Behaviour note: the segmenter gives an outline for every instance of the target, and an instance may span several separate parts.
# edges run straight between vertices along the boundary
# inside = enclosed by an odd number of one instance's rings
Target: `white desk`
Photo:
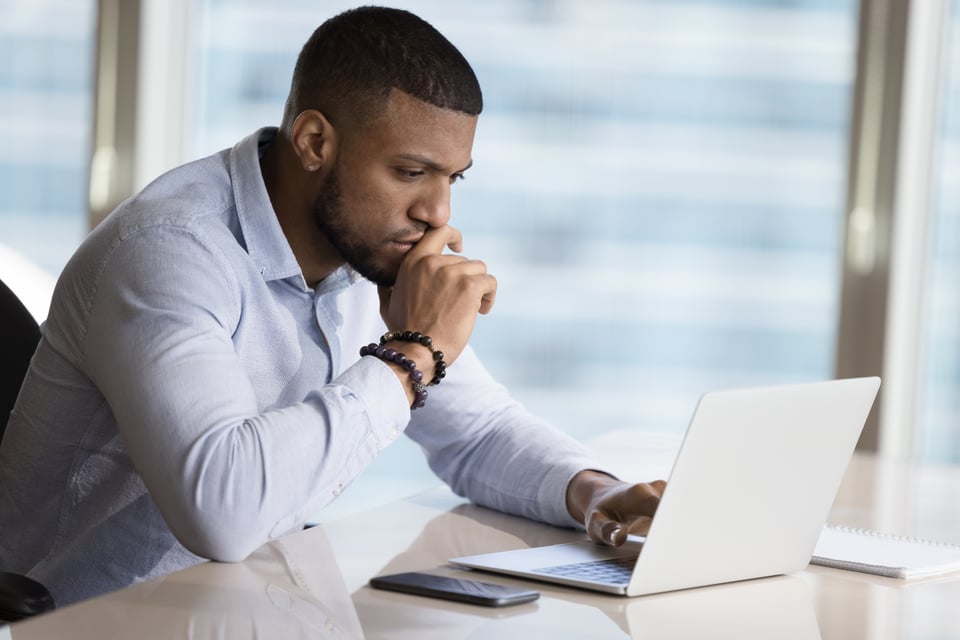
[[[578,539],[580,535],[468,505],[442,487],[358,515],[354,515],[269,543],[240,564],[207,563],[0,630],[0,639],[76,638],[414,638],[418,640],[467,638],[713,638],[875,639],[960,637],[960,574],[946,579],[909,583],[813,566],[796,575],[655,596],[627,599],[539,583],[539,601],[506,609],[490,609],[372,590],[364,585],[375,574],[424,569],[453,575],[459,571],[444,564],[447,557]],[[919,467],[857,455],[851,465],[831,516],[833,522],[960,542],[960,468]],[[637,480],[666,467],[676,441],[620,432],[596,440],[596,448],[614,469]],[[494,575],[481,575],[479,579],[507,584],[533,584]]]

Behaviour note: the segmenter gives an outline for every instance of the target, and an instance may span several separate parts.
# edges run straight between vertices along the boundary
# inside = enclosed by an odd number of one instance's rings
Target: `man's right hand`
[[[388,329],[417,331],[432,338],[435,349],[443,351],[446,364],[452,364],[464,349],[472,333],[478,313],[487,314],[494,304],[497,286],[497,280],[488,273],[485,263],[458,255],[444,254],[443,250],[447,247],[458,253],[462,250],[462,237],[460,231],[448,225],[429,230],[406,254],[401,265],[393,288],[379,287],[381,312]]]

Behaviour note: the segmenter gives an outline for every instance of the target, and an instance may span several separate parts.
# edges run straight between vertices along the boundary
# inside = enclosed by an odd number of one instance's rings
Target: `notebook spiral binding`
[[[881,532],[875,530],[841,525],[826,524],[825,527],[838,531],[902,542],[919,544],[960,551],[960,545],[945,542]]]

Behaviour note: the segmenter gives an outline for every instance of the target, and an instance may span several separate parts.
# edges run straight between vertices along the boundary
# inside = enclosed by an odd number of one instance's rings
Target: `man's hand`
[[[665,481],[659,480],[648,483],[630,484],[595,471],[588,470],[578,473],[571,481],[567,490],[567,507],[572,516],[585,525],[588,536],[594,541],[613,546],[619,546],[626,541],[628,533],[643,535],[647,532],[666,485]]]
[[[487,314],[493,306],[498,281],[488,273],[484,263],[457,255],[443,254],[444,248],[449,246],[453,251],[462,251],[462,238],[460,232],[449,225],[428,230],[406,254],[401,264],[395,284],[392,288],[380,287],[381,313],[389,329],[418,331],[431,337],[436,348],[443,351],[445,361],[451,365],[465,347],[474,327],[478,313]]]

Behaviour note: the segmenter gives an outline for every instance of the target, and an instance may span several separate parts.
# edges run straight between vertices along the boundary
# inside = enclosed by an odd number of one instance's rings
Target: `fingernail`
[[[615,544],[615,540],[617,535],[622,529],[621,525],[617,524],[610,528],[607,537],[608,542],[611,544]]]

